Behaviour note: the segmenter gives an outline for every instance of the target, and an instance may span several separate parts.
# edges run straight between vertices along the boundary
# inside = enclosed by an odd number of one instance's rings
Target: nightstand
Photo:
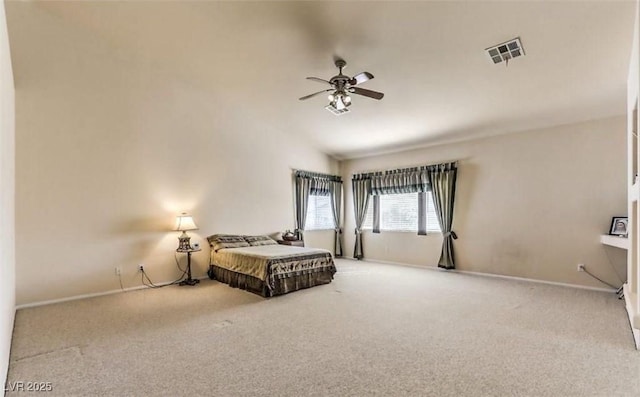
[[[296,240],[292,241],[284,240],[277,240],[278,244],[285,245],[301,247],[304,247],[304,241],[302,240]]]
[[[197,249],[181,250],[179,249],[175,251],[178,253],[186,253],[187,255],[187,279],[180,282],[179,286],[188,285],[192,286],[200,282],[200,280],[196,279],[192,279],[191,272],[191,253],[201,251],[200,247]]]

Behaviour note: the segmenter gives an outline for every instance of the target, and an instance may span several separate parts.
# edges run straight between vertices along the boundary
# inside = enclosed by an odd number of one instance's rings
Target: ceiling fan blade
[[[356,94],[361,95],[375,99],[380,100],[384,97],[384,93],[374,91],[360,88],[356,87],[353,87],[349,89],[350,92]]]
[[[331,85],[333,85],[328,81],[320,78],[314,77],[306,77],[306,79],[318,82],[325,83]]]
[[[369,80],[374,78],[374,77],[371,73],[367,72],[363,72],[356,75],[351,79],[350,84],[353,85],[357,85],[365,82]]]
[[[305,100],[321,94],[326,92],[333,91],[333,89],[328,89],[320,91],[319,91],[312,94],[307,95],[300,98],[298,99],[301,100]]]

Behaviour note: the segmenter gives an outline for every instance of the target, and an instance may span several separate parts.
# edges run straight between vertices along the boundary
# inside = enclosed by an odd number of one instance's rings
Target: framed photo
[[[628,233],[628,217],[613,217],[610,229],[609,235],[619,236],[623,237],[627,237]]]

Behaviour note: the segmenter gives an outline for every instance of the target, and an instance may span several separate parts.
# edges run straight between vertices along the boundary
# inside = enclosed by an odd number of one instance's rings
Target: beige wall
[[[454,243],[458,269],[598,287],[605,286],[576,271],[577,263],[585,263],[589,270],[616,285],[622,284],[615,271],[624,278],[625,255],[620,249],[603,247],[599,242],[599,234],[607,233],[612,216],[626,215],[625,155],[625,117],[617,117],[597,121],[513,134],[392,154],[347,161],[341,164],[343,178],[349,182],[353,173],[460,160],[453,228],[460,238]],[[369,231],[364,233],[365,257],[369,259],[428,266],[437,266],[442,238],[440,234],[418,236],[412,233],[382,233],[376,236]],[[353,256],[354,231],[353,199],[348,182],[345,217],[346,254]]]
[[[15,125],[14,96],[14,85],[6,21],[4,3],[0,1],[0,378],[4,387],[7,374],[15,309],[15,236],[14,217],[15,167],[14,133]]]
[[[277,130],[255,118],[238,97],[223,90],[212,92],[138,58],[135,54],[122,52],[97,36],[34,9],[28,17],[39,18],[37,31],[18,23],[10,27],[17,58],[31,60],[16,73],[17,171],[16,201],[17,255],[17,302],[21,304],[119,289],[115,267],[122,266],[124,287],[141,285],[137,265],[142,262],[154,282],[173,280],[179,275],[174,259],[178,233],[170,231],[178,212],[189,211],[200,229],[189,234],[207,250],[193,255],[195,276],[204,276],[208,265],[208,249],[204,237],[216,233],[264,234],[278,232],[293,226],[291,167],[322,172],[338,172],[337,163],[297,138],[294,134]],[[332,249],[332,232],[307,233],[309,245]],[[42,47],[20,46],[20,38],[35,34],[41,35]],[[47,75],[34,73],[27,65],[42,62],[52,65]]]

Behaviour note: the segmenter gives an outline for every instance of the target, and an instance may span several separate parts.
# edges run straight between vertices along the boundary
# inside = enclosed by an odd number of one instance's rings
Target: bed
[[[245,236],[216,234],[207,238],[211,247],[209,277],[234,287],[256,293],[264,297],[270,297],[284,294],[302,289],[330,283],[336,270],[332,255],[329,251],[323,249],[299,247],[278,244],[275,240],[267,236]]]

